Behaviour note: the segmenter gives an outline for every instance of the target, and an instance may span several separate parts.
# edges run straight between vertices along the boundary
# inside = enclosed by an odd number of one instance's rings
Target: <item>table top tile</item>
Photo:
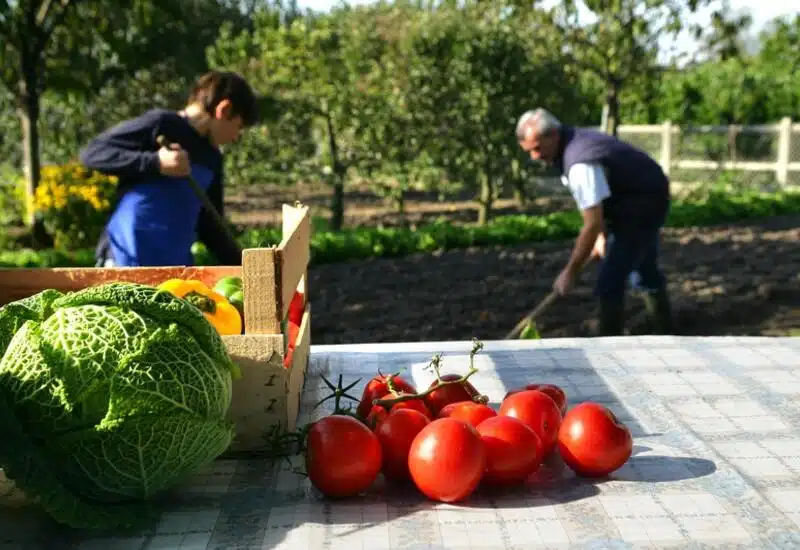
[[[573,404],[590,399],[607,405],[633,430],[635,451],[628,463],[603,482],[578,479],[556,459],[549,462],[524,486],[494,494],[481,490],[466,503],[453,505],[430,502],[414,490],[385,487],[381,482],[365,497],[344,502],[325,501],[286,463],[271,464],[261,460],[219,460],[166,498],[160,523],[147,531],[103,538],[87,537],[55,527],[40,518],[8,512],[0,514],[0,550],[63,548],[115,550],[261,550],[330,549],[397,550],[404,549],[503,550],[541,548],[790,548],[800,546],[800,343],[800,338],[744,338],[631,337],[488,342],[476,358],[473,382],[496,406],[509,388],[536,381],[561,384]],[[466,373],[471,342],[427,342],[314,347],[302,399],[300,423],[330,412],[329,403],[314,411],[313,404],[327,394],[322,375],[333,381],[341,373],[345,382],[364,377],[356,392],[375,372],[402,372],[423,388],[434,378],[425,368],[434,353],[443,352],[442,370]]]

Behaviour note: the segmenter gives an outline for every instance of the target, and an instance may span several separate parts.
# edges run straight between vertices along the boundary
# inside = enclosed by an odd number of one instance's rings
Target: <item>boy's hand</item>
[[[178,144],[170,144],[169,146],[160,148],[158,152],[159,162],[159,171],[164,175],[174,177],[183,177],[189,175],[191,171],[188,153]]]

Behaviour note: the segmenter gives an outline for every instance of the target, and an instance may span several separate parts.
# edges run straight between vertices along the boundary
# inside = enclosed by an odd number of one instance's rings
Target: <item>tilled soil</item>
[[[314,266],[309,271],[309,289],[313,311],[312,339],[315,344],[453,340],[477,337],[486,340],[503,338],[522,316],[547,295],[556,276],[565,263],[573,243],[568,241],[506,248],[471,249],[393,259],[381,259]],[[679,335],[719,335],[800,334],[800,215],[710,228],[666,230],[661,261],[670,281]],[[554,302],[537,322],[543,337],[593,336],[596,307],[590,292],[597,268],[590,265],[571,294]],[[628,329],[631,334],[643,334],[649,331],[639,298],[630,296]]]

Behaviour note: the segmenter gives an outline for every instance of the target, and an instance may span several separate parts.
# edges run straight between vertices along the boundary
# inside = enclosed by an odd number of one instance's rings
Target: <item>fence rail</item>
[[[768,173],[779,185],[800,184],[800,123],[795,123],[786,116],[778,124],[770,125],[685,126],[681,127],[669,121],[654,125],[619,125],[618,137],[645,150],[656,158],[671,178],[689,179],[709,171],[735,171]]]

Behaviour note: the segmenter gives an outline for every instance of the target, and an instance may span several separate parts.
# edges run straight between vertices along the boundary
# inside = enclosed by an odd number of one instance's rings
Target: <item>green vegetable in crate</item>
[[[5,476],[57,521],[76,528],[109,529],[132,526],[150,516],[150,497],[192,475],[227,449],[235,432],[226,416],[232,396],[232,379],[239,374],[216,330],[197,308],[165,291],[149,286],[127,283],[109,283],[66,294],[51,289],[0,308],[0,464]]]
[[[244,320],[244,307],[243,286],[242,277],[230,276],[221,278],[212,289],[226,298],[239,312]]]

